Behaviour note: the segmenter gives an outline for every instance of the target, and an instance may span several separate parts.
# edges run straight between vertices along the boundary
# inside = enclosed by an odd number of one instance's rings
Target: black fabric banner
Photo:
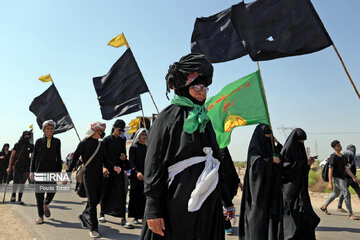
[[[51,119],[56,122],[56,125],[54,133],[55,134],[64,132],[73,128],[73,125],[70,118],[67,110],[54,84],[52,84],[46,91],[39,96],[34,99],[30,105],[29,110],[34,113],[37,118],[37,122],[41,130],[44,121]]]
[[[332,45],[332,41],[318,15],[310,1],[311,0],[260,0],[247,4],[242,3],[232,6],[232,22],[240,37],[242,39],[253,61],[269,60],[284,57],[306,54],[318,51]]]
[[[223,62],[231,60],[247,55],[248,53],[243,44],[241,39],[236,31],[233,26],[231,19],[231,8],[227,9],[210,17],[197,18],[194,27],[191,40],[191,52],[200,53],[205,54],[212,63],[216,63]]]
[[[102,117],[105,120],[110,120],[117,117],[135,112],[140,111],[142,108],[141,100],[140,96],[138,96],[131,99],[121,102],[123,103],[117,104],[112,104],[106,105],[108,104],[104,104],[99,108],[101,109]]]
[[[135,106],[140,100],[139,95],[149,91],[146,83],[137,64],[130,47],[115,63],[107,74],[101,77],[94,77],[93,82],[102,112],[110,113],[112,108],[116,117],[120,109],[131,109],[135,110]],[[103,118],[107,120],[111,115],[105,114],[108,118]],[[127,102],[131,105],[126,108]],[[127,110],[125,114],[129,113]],[[120,114],[124,116],[124,113]],[[137,109],[139,109],[138,105]]]

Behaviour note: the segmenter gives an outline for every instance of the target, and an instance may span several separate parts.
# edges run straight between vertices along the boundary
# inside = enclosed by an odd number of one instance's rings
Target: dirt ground
[[[31,234],[30,226],[23,224],[22,219],[16,218],[14,214],[11,210],[10,205],[6,204],[0,204],[0,227],[1,225],[0,232],[1,239],[16,239],[32,240],[37,239]],[[309,192],[312,200],[312,204],[314,209],[319,209],[320,207],[325,201],[330,194],[325,193]],[[360,200],[356,195],[352,195],[352,205],[354,212],[360,212]],[[335,214],[337,205],[337,199],[328,207],[329,212]],[[239,196],[240,198],[241,194],[240,192]],[[345,208],[345,205],[342,207]]]
[[[15,217],[15,216],[11,211],[9,206],[5,204],[0,204],[0,224],[1,228],[0,229],[0,233],[1,239],[16,239],[33,240],[35,239],[29,230],[29,226],[23,224],[21,220]]]

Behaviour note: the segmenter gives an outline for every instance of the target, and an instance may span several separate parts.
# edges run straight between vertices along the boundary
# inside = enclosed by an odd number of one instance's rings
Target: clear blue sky
[[[210,16],[240,1],[199,0],[157,1],[101,1],[89,0],[85,1],[55,0],[17,1],[0,2],[0,79],[1,91],[0,144],[8,142],[13,146],[23,131],[32,123],[36,124],[35,116],[28,110],[31,101],[49,87],[49,83],[43,83],[37,80],[39,76],[51,73],[57,87],[82,138],[88,124],[102,118],[91,78],[105,74],[111,66],[125,51],[125,47],[117,49],[107,46],[107,42],[113,37],[124,32],[145,78],[159,108],[163,110],[169,103],[165,96],[165,76],[169,65],[190,51],[190,39],[196,17]],[[314,54],[268,61],[260,63],[275,135],[284,143],[286,137],[277,128],[281,126],[294,127],[301,127],[309,133],[306,145],[311,148],[312,154],[316,154],[315,143],[317,141],[317,151],[321,158],[328,156],[332,150],[329,145],[332,139],[338,139],[345,145],[353,143],[360,149],[360,104],[332,48],[328,48]],[[314,5],[324,24],[341,54],[356,85],[360,88],[359,42],[360,34],[360,0],[333,1],[312,0]],[[248,56],[228,62],[214,65],[215,69],[213,82],[209,95],[214,95],[225,85],[256,70],[256,65]],[[248,146],[254,126],[234,129],[230,150],[235,161],[245,160]],[[73,130],[56,136],[61,139],[63,157],[75,149],[78,142],[75,132]],[[146,116],[156,111],[147,93],[142,98]],[[317,132],[356,132],[352,134],[310,134]],[[141,112],[122,117],[127,123]],[[35,138],[41,137],[42,133],[36,125]],[[106,121],[109,132],[114,121]]]

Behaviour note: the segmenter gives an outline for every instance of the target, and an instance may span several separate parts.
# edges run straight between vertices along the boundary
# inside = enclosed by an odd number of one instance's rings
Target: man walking
[[[328,188],[334,191],[329,197],[325,203],[320,209],[328,215],[330,215],[327,210],[327,206],[336,198],[342,193],[345,199],[345,204],[348,211],[348,215],[350,219],[355,220],[359,220],[359,217],[354,216],[351,205],[351,196],[346,183],[346,174],[348,174],[356,183],[360,183],[360,180],[356,178],[350,170],[348,162],[345,156],[341,153],[342,147],[338,140],[334,140],[331,145],[335,152],[330,156],[329,161],[329,184]],[[334,188],[333,181],[335,186]]]

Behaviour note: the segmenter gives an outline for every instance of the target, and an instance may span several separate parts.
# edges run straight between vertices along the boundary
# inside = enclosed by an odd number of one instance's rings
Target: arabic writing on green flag
[[[269,117],[262,88],[261,79],[258,71],[253,73],[225,86],[218,94],[208,99],[205,104],[208,111],[208,115],[211,121],[216,134],[217,140],[220,148],[224,148],[230,143],[231,135],[233,128],[240,126],[264,123],[270,125]]]

